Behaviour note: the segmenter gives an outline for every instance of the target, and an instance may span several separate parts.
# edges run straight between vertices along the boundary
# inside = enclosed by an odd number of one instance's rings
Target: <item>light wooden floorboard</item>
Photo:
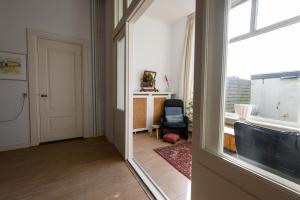
[[[149,199],[112,144],[108,143],[102,136],[101,138],[85,139],[80,139],[42,145],[37,147],[0,153],[0,199],[11,200],[28,199],[45,200],[102,200],[111,199],[138,200]]]
[[[156,183],[166,194],[171,200],[181,200],[190,199],[190,187],[191,181],[182,174],[159,155],[153,151],[153,149],[173,144],[165,143],[160,139],[157,141],[156,136],[154,131],[151,137],[147,132],[140,133],[134,134],[133,141],[133,150],[135,159],[146,171]],[[186,140],[182,140],[179,142],[183,142]],[[191,140],[191,137],[188,138]]]

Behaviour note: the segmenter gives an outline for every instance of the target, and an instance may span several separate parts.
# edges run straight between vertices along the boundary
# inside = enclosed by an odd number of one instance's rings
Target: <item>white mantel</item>
[[[169,96],[174,95],[176,94],[173,92],[133,92],[133,95],[171,95]]]

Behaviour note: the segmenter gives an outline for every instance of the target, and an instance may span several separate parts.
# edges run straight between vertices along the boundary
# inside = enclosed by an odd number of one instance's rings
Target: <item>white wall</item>
[[[184,46],[186,30],[187,17],[183,17],[178,21],[174,24],[172,26],[172,33],[171,40],[172,38],[171,47],[171,75],[173,79],[172,81],[172,85],[177,97],[178,97],[179,92],[180,88],[180,83],[182,78],[183,54],[184,50]]]
[[[255,105],[257,106],[258,116],[272,119],[288,121],[293,122],[297,122],[298,118],[298,114],[300,97],[299,92],[300,94],[300,79],[287,79],[274,78],[270,79],[265,79],[251,80],[251,104]],[[284,118],[283,115],[288,112],[288,118]]]
[[[176,94],[178,94],[181,75],[183,52],[184,39],[185,35],[186,17],[183,18],[174,24],[169,24],[144,16],[142,16],[137,22],[134,27],[134,79],[133,81],[134,91],[140,91],[140,80],[143,74],[144,70],[157,71],[156,86],[160,91],[167,91],[167,86],[165,80],[165,75],[172,80],[171,87]]]
[[[171,65],[170,59],[171,53],[171,25],[164,23],[154,19],[142,16],[136,23],[134,27],[134,63],[133,61],[134,69],[134,79],[133,81],[134,91],[140,91],[140,80],[142,77],[144,70],[157,71],[156,84],[156,88],[160,91],[166,91],[166,84],[164,80],[164,76],[167,75],[169,78],[171,75],[170,65]]]
[[[90,0],[28,0],[24,1],[20,0],[0,0],[0,25],[1,29],[0,34],[0,51],[7,51],[27,54],[26,32],[26,28],[31,28],[54,33],[69,35],[80,38],[90,40]],[[20,117],[17,121],[9,123],[0,123],[0,147],[13,145],[28,144],[29,140],[29,123],[28,102],[26,101],[25,109]],[[22,92],[28,92],[28,81],[6,81],[0,80],[0,120],[5,119],[12,115],[16,112],[16,108],[20,102],[19,98]]]

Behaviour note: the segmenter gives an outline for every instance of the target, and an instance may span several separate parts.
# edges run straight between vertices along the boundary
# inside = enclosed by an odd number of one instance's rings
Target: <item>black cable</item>
[[[19,117],[23,111],[26,97],[27,95],[28,94],[24,93],[22,95],[23,100],[22,101],[22,105],[20,110],[16,116],[11,119],[7,120],[0,120],[0,123],[5,123],[9,122],[14,121],[19,118]]]

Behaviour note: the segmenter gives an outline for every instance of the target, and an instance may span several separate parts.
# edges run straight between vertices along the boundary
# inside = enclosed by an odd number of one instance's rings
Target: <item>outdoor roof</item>
[[[299,78],[300,76],[300,71],[288,71],[290,72],[285,72],[271,73],[261,74],[251,75],[251,80],[264,79],[278,78],[285,79]]]

